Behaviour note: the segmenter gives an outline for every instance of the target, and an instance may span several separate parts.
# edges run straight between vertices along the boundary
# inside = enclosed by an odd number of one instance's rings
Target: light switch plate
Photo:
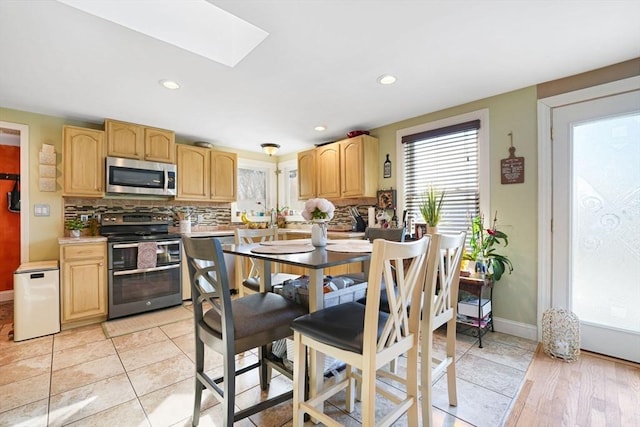
[[[42,217],[46,216],[46,217],[50,216],[50,205],[46,204],[34,204],[34,216],[38,217]]]

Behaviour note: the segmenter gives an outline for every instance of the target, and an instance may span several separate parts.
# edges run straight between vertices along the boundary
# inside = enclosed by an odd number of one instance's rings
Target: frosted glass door
[[[570,308],[581,320],[581,348],[630,360],[640,362],[640,91],[554,109],[553,115],[554,137],[554,222],[553,239],[554,245],[552,306]]]

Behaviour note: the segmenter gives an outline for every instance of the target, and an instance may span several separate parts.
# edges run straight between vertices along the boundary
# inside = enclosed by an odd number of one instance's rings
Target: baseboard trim
[[[6,291],[0,291],[0,302],[13,301],[14,297],[14,291],[12,290],[8,290]]]
[[[494,327],[496,331],[507,334],[531,340],[538,341],[537,332],[537,326],[514,321],[502,318],[494,318]]]

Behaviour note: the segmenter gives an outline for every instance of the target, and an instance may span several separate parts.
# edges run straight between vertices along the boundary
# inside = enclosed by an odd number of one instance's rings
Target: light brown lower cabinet
[[[105,320],[108,311],[106,249],[106,242],[93,243],[63,244],[60,247],[61,273],[61,321],[63,328],[98,322]]]

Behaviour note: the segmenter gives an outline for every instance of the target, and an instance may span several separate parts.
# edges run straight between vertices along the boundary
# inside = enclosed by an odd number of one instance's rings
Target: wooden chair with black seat
[[[260,292],[260,260],[244,257],[238,257],[236,264],[236,276],[237,288],[241,296],[247,294]],[[235,245],[259,243],[278,240],[278,229],[273,227],[262,229],[251,229],[239,228],[235,230]],[[286,280],[299,278],[299,275],[294,274],[280,273],[276,270],[271,277],[271,286],[281,284]],[[277,269],[277,264],[271,267]]]
[[[390,425],[407,412],[409,426],[418,425],[418,359],[420,311],[406,309],[412,301],[421,301],[426,274],[431,238],[426,238],[418,241],[403,243],[378,239],[373,242],[373,247],[366,305],[351,302],[329,307],[298,318],[291,324],[294,331],[294,389],[293,426],[302,427],[305,412],[326,425],[340,425],[322,412],[324,401],[346,388],[346,410],[351,413],[354,408],[356,380],[362,383],[362,426],[373,426],[375,422],[376,392],[397,405],[395,409],[390,411],[379,421],[379,425]],[[305,400],[305,364],[307,348],[333,357],[346,363],[345,376],[338,379],[336,383],[327,385],[317,394],[311,389],[309,400]],[[382,369],[389,362],[403,354],[407,355],[408,367],[404,378]],[[406,383],[406,390],[393,393],[387,388],[378,387],[377,380],[378,375]],[[381,290],[384,286],[389,296],[390,313],[379,311]],[[392,273],[392,263],[396,263],[396,272]]]
[[[433,274],[428,275],[422,304],[423,312],[421,323],[421,385],[423,426],[433,426],[431,392],[433,380],[438,378],[442,372],[446,371],[449,404],[457,407],[457,398],[455,364],[456,350],[456,321],[460,266],[465,245],[466,233],[462,232],[454,236],[438,235],[437,242],[431,249],[437,256],[433,258],[434,265],[428,267]],[[442,360],[433,356],[433,332],[446,323],[446,355]]]
[[[258,293],[232,299],[221,245],[218,239],[195,239],[183,236],[183,242],[188,265],[195,323],[196,368],[195,397],[192,425],[197,426],[199,421],[202,393],[204,386],[211,391],[224,407],[222,425],[231,426],[235,422],[292,398],[292,390],[270,398],[235,413],[236,383],[236,376],[260,368],[260,382],[263,390],[267,388],[270,379],[267,374],[267,367],[272,365],[267,358],[267,346],[276,340],[291,336],[290,324],[296,318],[308,312],[305,308],[274,293]],[[223,376],[212,379],[204,370],[205,346],[222,355],[223,361]],[[259,359],[256,363],[236,369],[235,355],[254,348],[259,348]],[[291,378],[291,374],[283,367],[273,363],[274,368]]]
[[[372,244],[375,239],[381,239],[398,242],[403,242],[405,239],[405,229],[403,228],[386,229],[380,228],[372,228],[370,227],[365,230],[365,239],[368,239]],[[371,260],[364,262],[363,269],[364,271],[360,273],[353,273],[340,275],[339,277],[346,277],[363,282],[367,280],[367,277],[370,267]],[[388,303],[386,295],[386,290],[383,289],[381,293],[381,309],[388,312]],[[356,301],[362,304],[366,304],[366,296]]]

